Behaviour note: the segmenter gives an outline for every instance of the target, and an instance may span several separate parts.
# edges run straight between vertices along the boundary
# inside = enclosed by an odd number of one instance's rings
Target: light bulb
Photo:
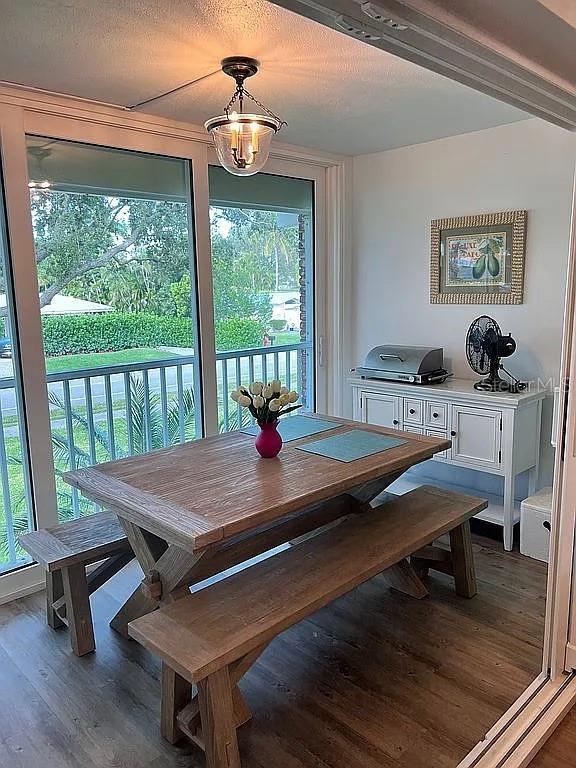
[[[259,150],[259,125],[254,122],[251,124],[252,132],[252,152],[256,154]]]

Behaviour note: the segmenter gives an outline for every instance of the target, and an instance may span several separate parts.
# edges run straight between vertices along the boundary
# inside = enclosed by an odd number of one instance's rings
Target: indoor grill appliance
[[[451,375],[443,366],[443,348],[434,348],[398,345],[385,345],[375,347],[368,353],[364,365],[352,370],[362,378],[376,379],[424,385],[442,383]]]

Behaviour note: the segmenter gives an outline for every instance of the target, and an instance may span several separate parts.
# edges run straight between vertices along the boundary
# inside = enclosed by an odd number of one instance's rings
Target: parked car
[[[5,338],[0,338],[0,358],[11,358],[12,354],[12,348],[11,339],[7,337],[3,337]]]

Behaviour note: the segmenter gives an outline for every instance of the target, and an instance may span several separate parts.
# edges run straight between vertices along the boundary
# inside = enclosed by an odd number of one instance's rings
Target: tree
[[[149,312],[151,303],[158,302],[159,288],[164,287],[163,297],[169,299],[168,284],[179,279],[189,268],[189,230],[186,204],[172,201],[117,198],[110,196],[62,192],[51,190],[37,190],[31,196],[41,307],[48,305],[57,294],[65,290],[73,295],[109,303],[119,302],[121,309],[138,310],[144,306]],[[137,307],[127,307],[129,296],[136,300]]]
[[[58,293],[64,292],[77,297],[109,304],[120,311],[162,314],[190,314],[191,297],[190,270],[190,239],[187,203],[173,201],[132,199],[85,193],[65,192],[48,189],[32,191],[31,196],[41,307],[48,305]],[[298,289],[298,234],[295,215],[293,224],[282,225],[282,214],[252,209],[212,207],[211,212],[212,254],[215,316],[218,321],[234,317],[258,318],[265,327],[271,320],[270,293],[275,290]]]
[[[298,290],[299,278],[298,224],[296,215],[282,214],[272,211],[254,209],[214,207],[212,211],[212,236],[213,250],[222,240],[228,244],[236,265],[236,269],[244,271],[245,284],[257,291]],[[288,220],[284,224],[280,223],[282,217]]]

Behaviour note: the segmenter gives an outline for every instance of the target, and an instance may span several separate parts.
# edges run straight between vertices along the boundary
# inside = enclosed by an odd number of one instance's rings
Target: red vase
[[[277,430],[278,420],[267,423],[263,423],[259,422],[260,430],[255,442],[255,447],[262,458],[273,458],[277,456],[281,449],[283,444],[281,436]]]

